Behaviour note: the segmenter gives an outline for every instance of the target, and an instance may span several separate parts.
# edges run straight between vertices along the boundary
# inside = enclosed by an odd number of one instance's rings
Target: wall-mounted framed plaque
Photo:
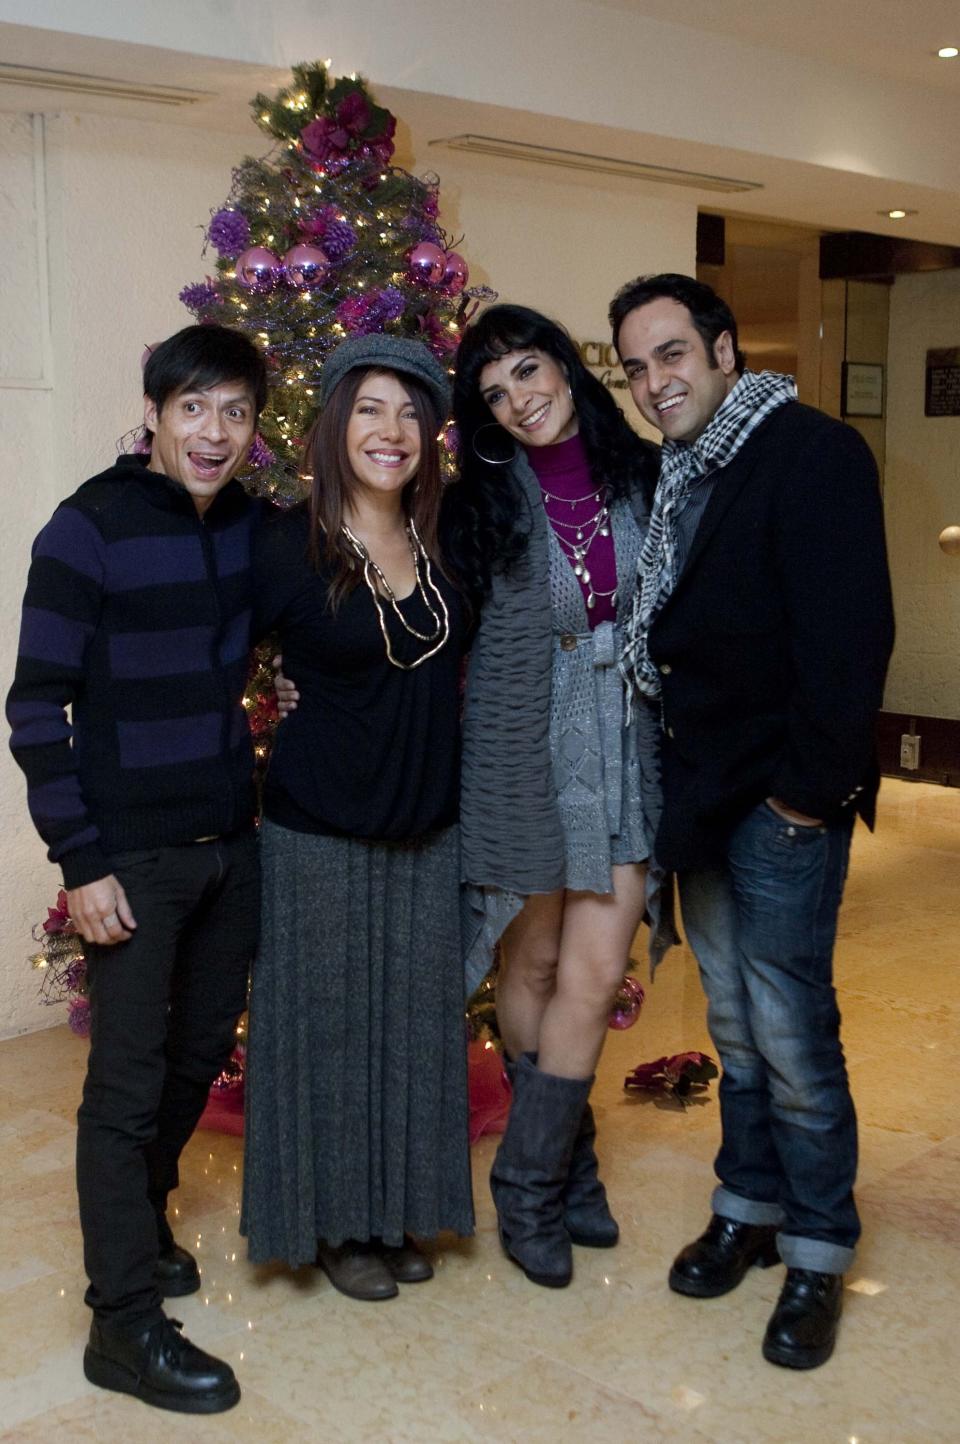
[[[926,358],[925,415],[929,417],[960,417],[960,346],[949,348],[927,349]]]
[[[884,366],[879,363],[865,363],[848,361],[843,363],[842,382],[841,412],[843,416],[881,418],[884,413]]]

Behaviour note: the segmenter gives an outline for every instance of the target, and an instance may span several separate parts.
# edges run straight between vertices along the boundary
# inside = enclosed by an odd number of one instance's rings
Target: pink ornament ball
[[[442,249],[431,242],[421,242],[411,250],[408,259],[411,277],[416,281],[426,286],[437,286],[443,279],[446,257]]]
[[[468,266],[462,255],[455,251],[450,251],[445,254],[445,261],[442,279],[442,286],[445,293],[452,297],[460,294],[466,286],[469,276]]]
[[[244,251],[236,260],[235,267],[237,283],[246,289],[260,293],[268,292],[274,288],[283,272],[279,258],[270,250],[264,247],[253,247]]]
[[[319,246],[301,242],[289,249],[283,258],[284,271],[287,282],[296,289],[304,289],[321,284],[329,267],[328,257]]]
[[[629,974],[624,977],[617,994],[608,1022],[608,1027],[617,1030],[625,1030],[633,1026],[639,1016],[645,996],[645,991],[638,979]]]

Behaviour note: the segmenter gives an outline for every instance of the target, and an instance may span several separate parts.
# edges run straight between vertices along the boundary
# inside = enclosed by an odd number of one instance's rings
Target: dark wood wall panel
[[[881,771],[886,775],[931,781],[960,788],[960,720],[919,716],[890,712],[881,712],[878,721],[878,743]],[[920,761],[918,769],[905,769],[900,766],[901,735],[912,730],[920,736]]]

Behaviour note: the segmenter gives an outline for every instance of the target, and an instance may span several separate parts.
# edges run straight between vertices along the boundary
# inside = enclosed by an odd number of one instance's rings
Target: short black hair
[[[615,348],[619,351],[619,333],[624,320],[634,310],[660,298],[669,298],[686,307],[697,331],[702,338],[710,365],[715,368],[714,343],[724,331],[729,332],[732,340],[736,370],[742,374],[747,360],[739,347],[737,322],[726,302],[708,285],[692,277],[676,273],[641,276],[625,284],[615,295],[610,305],[609,316]]]
[[[246,384],[252,393],[257,417],[266,403],[268,388],[266,363],[259,349],[241,331],[218,325],[197,324],[186,327],[156,346],[150,355],[143,373],[144,394],[156,405],[158,416],[169,397],[188,389],[204,390],[228,382],[237,381]]]

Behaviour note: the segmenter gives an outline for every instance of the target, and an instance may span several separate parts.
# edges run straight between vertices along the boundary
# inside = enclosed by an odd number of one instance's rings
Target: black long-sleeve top
[[[254,561],[255,633],[279,632],[285,671],[301,693],[297,710],[279,726],[264,788],[263,811],[267,819],[292,830],[384,841],[412,840],[457,821],[459,797],[459,673],[466,636],[464,610],[458,594],[434,564],[431,575],[443,595],[450,617],[450,637],[437,654],[410,672],[389,663],[373,597],[362,580],[332,613],[327,600],[328,576],[313,569],[307,558],[308,522],[305,505],[271,517],[261,528]],[[383,600],[394,656],[408,662],[421,655],[428,645],[409,636]],[[433,622],[416,590],[399,604],[405,620],[423,634],[433,631]]]

